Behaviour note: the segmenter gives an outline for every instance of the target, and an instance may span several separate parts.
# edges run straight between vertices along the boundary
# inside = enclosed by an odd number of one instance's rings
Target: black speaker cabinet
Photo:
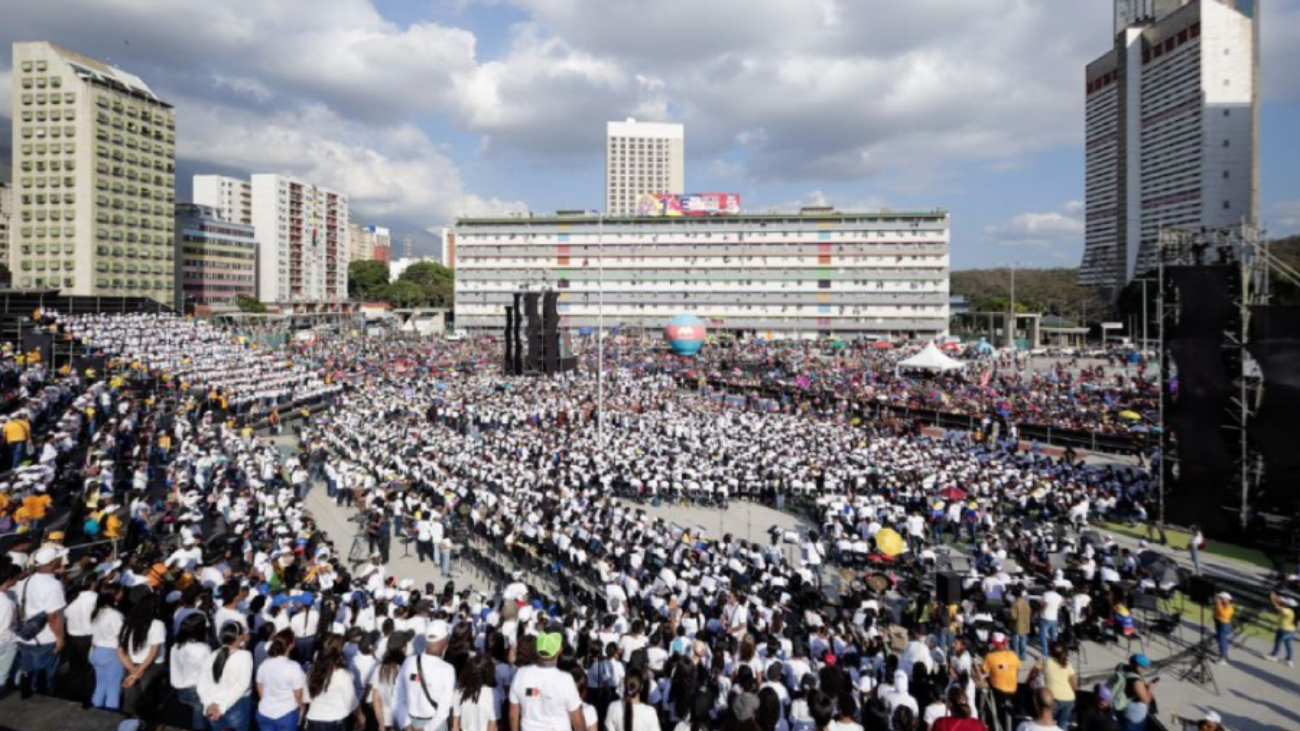
[[[959,604],[962,599],[962,580],[960,575],[954,572],[939,572],[936,576],[936,600],[945,605]]]

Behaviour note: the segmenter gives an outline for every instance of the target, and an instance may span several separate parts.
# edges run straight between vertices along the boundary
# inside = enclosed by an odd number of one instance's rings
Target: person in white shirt
[[[448,645],[450,629],[445,620],[432,620],[427,626],[424,633],[426,643],[424,653],[411,656],[403,663],[399,676],[394,715],[395,724],[414,731],[447,731],[455,693],[456,675],[454,668],[441,658]]]
[[[6,687],[13,667],[17,649],[17,636],[14,630],[17,617],[17,606],[9,594],[22,572],[19,567],[11,563],[6,563],[0,570],[0,687]]]
[[[194,613],[185,618],[180,624],[172,648],[169,666],[169,678],[171,686],[176,692],[179,702],[190,710],[190,729],[203,729],[206,725],[203,706],[199,699],[197,688],[199,680],[211,657],[213,651],[209,643],[208,621],[203,613]]]
[[[360,722],[359,702],[354,682],[343,655],[344,638],[340,635],[331,633],[324,635],[319,652],[311,666],[306,682],[305,700],[309,704],[306,716],[308,731],[335,731],[343,728],[348,717],[355,715]]]
[[[228,623],[221,628],[219,636],[222,645],[211,657],[199,679],[197,690],[211,729],[215,731],[248,731],[252,708],[251,700],[253,660],[251,653],[242,648],[245,636],[239,624]]]
[[[288,657],[294,646],[294,636],[290,630],[282,630],[272,639],[267,650],[268,659],[256,671],[256,685],[260,700],[255,713],[260,731],[297,731],[300,710],[304,703],[304,692],[306,677],[301,667]]]
[[[1059,618],[1059,613],[1065,598],[1053,588],[1049,588],[1043,596],[1039,614],[1039,629],[1040,649],[1044,656],[1048,655],[1050,644],[1055,642],[1058,636]]]
[[[63,547],[45,546],[36,551],[31,560],[36,568],[32,574],[14,587],[13,592],[18,608],[19,622],[45,614],[45,625],[32,640],[18,639],[19,685],[23,692],[53,692],[59,655],[63,650],[65,642],[64,610],[66,602],[62,583],[54,574],[68,553]]]
[[[497,731],[497,718],[498,714],[494,691],[495,679],[495,663],[489,655],[479,654],[469,659],[457,682],[455,697],[452,707],[451,731]]]
[[[120,708],[120,701],[125,669],[118,656],[119,638],[125,618],[117,609],[118,591],[115,587],[100,591],[91,618],[92,629],[90,659],[95,675],[95,684],[91,700],[92,707],[116,711]]]
[[[157,594],[146,587],[133,589],[130,595],[135,602],[123,622],[123,628],[118,647],[118,656],[125,668],[126,676],[122,682],[123,693],[122,708],[125,713],[134,716],[139,715],[138,703],[160,679],[166,657],[166,628],[163,622],[156,618],[160,613],[160,600]]]
[[[406,658],[404,648],[408,638],[404,632],[395,632],[386,639],[385,646],[385,653],[380,664],[373,673],[368,698],[380,731],[392,731],[397,728],[394,714],[397,697],[397,689],[400,682],[402,666]]]
[[[82,584],[82,589],[75,599],[69,603],[64,612],[66,623],[66,648],[63,655],[68,665],[65,676],[61,679],[72,692],[72,699],[87,703],[93,690],[93,669],[89,663],[92,636],[91,617],[98,600],[98,581],[93,579],[87,583]],[[7,679],[7,674],[0,674],[0,679]]]
[[[610,705],[607,713],[604,731],[659,731],[659,721],[655,709],[642,701],[644,681],[639,673],[632,673],[625,678],[623,689],[623,697]]]
[[[556,632],[544,632],[537,637],[537,664],[518,669],[508,694],[511,731],[582,731],[586,729],[582,700],[572,676],[556,668],[556,662],[563,646],[563,634]]]

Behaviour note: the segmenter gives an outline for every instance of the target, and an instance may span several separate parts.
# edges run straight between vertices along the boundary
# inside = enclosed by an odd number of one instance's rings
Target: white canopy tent
[[[965,364],[942,353],[933,342],[930,342],[917,354],[898,363],[898,368],[926,370],[940,373],[963,368]]]

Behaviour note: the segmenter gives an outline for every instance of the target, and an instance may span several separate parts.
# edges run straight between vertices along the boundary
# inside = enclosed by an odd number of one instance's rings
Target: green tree
[[[389,268],[387,262],[363,260],[350,262],[348,269],[348,293],[351,298],[358,299],[370,299],[374,297],[377,290],[389,284]]]
[[[451,305],[454,295],[454,275],[451,270],[435,262],[427,262],[423,261],[413,264],[403,271],[398,281],[411,283],[419,287],[424,294],[423,304],[438,307],[447,307]]]
[[[255,297],[244,294],[238,294],[235,298],[235,305],[243,312],[262,314],[268,313],[267,307],[259,300]]]
[[[402,279],[383,286],[375,290],[371,298],[386,302],[397,308],[408,308],[422,306],[426,300],[426,294],[420,286],[412,282]]]

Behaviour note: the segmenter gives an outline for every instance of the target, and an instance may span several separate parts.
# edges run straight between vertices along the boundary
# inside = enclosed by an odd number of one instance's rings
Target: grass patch
[[[1254,566],[1271,570],[1273,565],[1262,551],[1210,539],[1208,548],[1202,553],[1231,559]],[[1099,525],[1105,531],[1137,539],[1147,539],[1147,533],[1145,525],[1135,526],[1124,524],[1104,522]],[[1166,529],[1165,533],[1169,541],[1169,548],[1186,553],[1190,540],[1190,534],[1184,531]]]

